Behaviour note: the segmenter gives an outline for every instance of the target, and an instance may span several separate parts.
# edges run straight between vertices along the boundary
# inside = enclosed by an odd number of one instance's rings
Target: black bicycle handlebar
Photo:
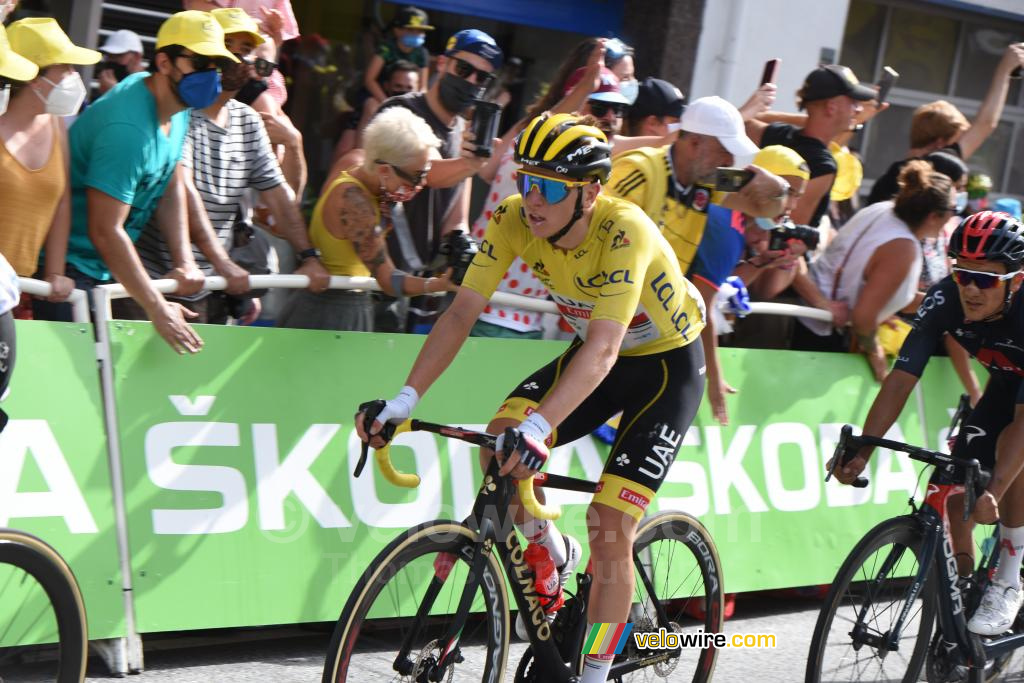
[[[980,494],[984,492],[991,480],[991,472],[982,468],[978,460],[974,458],[966,459],[888,439],[866,435],[853,436],[852,426],[847,424],[842,428],[825,482],[832,478],[836,467],[844,465],[851,460],[862,447],[869,446],[885,448],[893,451],[906,453],[912,459],[938,467],[953,466],[964,469],[964,521],[968,519]],[[860,488],[866,487],[869,481],[864,477],[858,477],[853,485]],[[965,404],[962,397],[961,408]]]

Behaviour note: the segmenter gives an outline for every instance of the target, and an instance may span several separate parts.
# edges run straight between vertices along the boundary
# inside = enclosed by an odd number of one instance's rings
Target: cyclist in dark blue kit
[[[1001,543],[997,571],[967,628],[981,635],[997,635],[1009,629],[1021,604],[1020,570],[1024,549],[1024,478],[1018,477],[1024,463],[1024,298],[1018,294],[1024,277],[1024,225],[1007,214],[987,211],[966,217],[951,236],[948,253],[956,261],[951,274],[930,289],[917,312],[912,330],[902,347],[892,372],[885,380],[866,418],[863,434],[882,437],[894,423],[934,351],[940,346],[944,332],[948,333],[989,371],[990,379],[984,393],[960,431],[953,448],[953,455],[976,458],[994,473],[986,492],[979,497],[972,521],[965,522],[956,514],[948,516],[960,575],[969,575],[974,565],[972,532],[975,523],[990,524],[999,521]],[[866,465],[872,449],[864,447],[836,476],[844,483],[852,483]],[[949,499],[950,510],[962,509],[963,501],[958,495]]]

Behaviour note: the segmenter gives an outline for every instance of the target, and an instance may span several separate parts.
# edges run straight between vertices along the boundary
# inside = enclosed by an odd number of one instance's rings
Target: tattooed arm
[[[426,278],[403,276],[396,269],[387,252],[385,236],[377,220],[374,204],[376,200],[368,195],[360,188],[352,184],[342,184],[333,189],[323,209],[324,225],[333,237],[350,241],[356,253],[384,292],[393,296],[416,295],[453,289],[447,276]],[[400,281],[402,292],[396,292],[392,281]]]

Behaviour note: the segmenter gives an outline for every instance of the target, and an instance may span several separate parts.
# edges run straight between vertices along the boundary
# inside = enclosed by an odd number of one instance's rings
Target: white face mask
[[[78,112],[87,94],[85,85],[77,71],[67,75],[57,84],[44,77],[40,78],[54,87],[45,98],[33,89],[37,97],[44,102],[47,113],[59,116],[70,116]]]
[[[9,104],[10,96],[10,85],[5,85],[0,91],[0,115],[6,113]]]
[[[637,97],[639,89],[639,84],[637,80],[632,79],[627,81],[621,81],[619,85],[621,94],[628,100],[631,105],[634,103]]]
[[[957,214],[961,214],[966,207],[967,207],[968,203],[969,196],[967,191],[966,191],[956,193],[955,205]]]

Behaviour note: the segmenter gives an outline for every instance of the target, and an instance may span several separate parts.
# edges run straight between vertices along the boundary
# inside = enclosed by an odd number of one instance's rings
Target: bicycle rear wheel
[[[711,536],[699,521],[685,513],[668,511],[647,519],[640,525],[634,545],[635,585],[631,620],[634,624],[633,632],[656,631],[663,626],[667,631],[683,634],[700,632],[717,633],[722,631],[724,603],[721,562]],[[630,638],[622,657],[615,664],[610,675],[611,680],[635,682],[663,680],[704,682],[711,679],[717,656],[715,647],[674,650],[675,656],[664,660],[665,650],[641,651]]]
[[[8,529],[0,529],[0,681],[55,681],[59,683],[77,683],[84,679],[87,657],[88,640],[84,604],[75,578],[67,564],[52,547],[32,535]],[[57,644],[57,657],[53,658],[51,642]]]
[[[806,674],[807,683],[872,680],[910,683],[919,680],[935,617],[935,600],[931,581],[927,581],[909,608],[895,650],[881,644],[891,632],[897,620],[908,605],[907,592],[921,564],[922,533],[914,517],[903,516],[880,523],[860,541],[844,562],[835,578],[817,621],[809,653]]]
[[[354,587],[336,625],[329,646],[322,679],[324,683],[426,680],[441,657],[439,642],[445,635],[471,576],[471,567],[477,534],[460,523],[437,520],[420,525],[400,535],[376,557]],[[506,586],[498,555],[490,552],[475,588],[467,619],[459,638],[459,646],[482,645],[485,651],[483,663],[456,661],[439,680],[478,681],[497,683],[504,676],[508,653],[509,617]]]

